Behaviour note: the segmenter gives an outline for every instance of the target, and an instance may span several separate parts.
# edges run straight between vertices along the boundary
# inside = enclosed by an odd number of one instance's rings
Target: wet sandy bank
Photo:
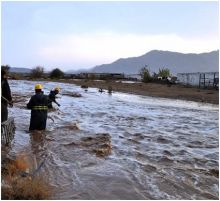
[[[107,90],[109,86],[111,86],[113,91],[129,93],[139,95],[149,96],[154,97],[158,97],[176,99],[193,101],[200,102],[215,104],[219,104],[219,91],[214,89],[202,89],[194,87],[190,87],[179,85],[178,84],[169,86],[165,84],[151,83],[143,83],[139,82],[133,83],[125,83],[118,81],[107,81],[85,80],[81,80],[73,79],[71,80],[57,80],[57,82],[70,83],[72,83],[81,86],[85,85],[85,86],[97,88],[103,88],[101,89]]]

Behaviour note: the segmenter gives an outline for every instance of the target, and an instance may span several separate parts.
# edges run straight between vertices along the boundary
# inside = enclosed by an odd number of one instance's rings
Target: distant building
[[[125,77],[126,79],[136,81],[140,81],[141,79],[141,75],[139,74],[126,74]]]
[[[64,74],[64,77],[62,78],[67,79],[80,79],[80,74]]]
[[[204,88],[209,87],[215,87],[215,86],[218,82],[219,77],[219,73],[217,72],[208,72],[204,73],[198,72],[196,73],[178,73],[177,75],[178,83],[185,85],[188,85],[202,87]]]
[[[89,79],[123,79],[125,78],[124,74],[118,73],[80,73],[80,78]]]

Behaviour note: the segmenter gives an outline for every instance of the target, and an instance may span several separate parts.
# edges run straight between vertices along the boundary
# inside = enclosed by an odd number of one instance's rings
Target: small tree
[[[38,66],[34,68],[33,68],[31,72],[31,78],[41,78],[43,76],[44,72],[44,67]]]
[[[148,68],[147,67],[149,66],[145,65],[144,67],[140,69],[140,75],[143,83],[144,81],[145,83],[148,82],[152,81],[152,77],[151,76]]]
[[[55,78],[62,78],[64,75],[64,73],[58,68],[55,69],[50,72],[50,78],[54,79]]]
[[[161,68],[163,69],[159,69],[158,76],[163,77],[168,77],[172,74],[170,74],[170,70],[167,68]]]
[[[7,72],[9,72],[10,68],[10,66],[8,65],[1,65],[1,69]]]

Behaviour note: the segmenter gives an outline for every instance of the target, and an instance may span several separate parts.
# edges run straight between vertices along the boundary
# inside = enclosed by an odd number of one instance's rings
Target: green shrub
[[[152,77],[151,77],[149,69],[147,68],[147,64],[146,66],[140,69],[140,74],[142,82],[146,82],[144,83],[151,82],[152,81]]]
[[[168,77],[172,74],[170,74],[170,70],[167,68],[161,68],[163,69],[159,69],[158,76],[163,77]]]
[[[50,78],[54,79],[55,78],[59,78],[57,79],[62,78],[63,78],[64,74],[59,68],[57,68],[53,70],[50,72]]]

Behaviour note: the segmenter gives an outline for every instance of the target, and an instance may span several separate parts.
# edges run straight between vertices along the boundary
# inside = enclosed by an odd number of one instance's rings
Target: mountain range
[[[165,51],[157,50],[153,50],[143,55],[138,57],[121,58],[109,64],[104,64],[96,66],[86,70],[84,69],[75,71],[71,70],[64,73],[75,73],[86,72],[109,73],[117,73],[134,74],[138,74],[142,67],[147,66],[151,73],[155,72],[157,73],[160,69],[164,68],[168,68],[172,74],[182,73],[205,72],[219,72],[219,50],[214,51],[206,53],[194,54],[196,53],[190,53],[186,54],[177,52]],[[12,72],[29,73],[32,69],[25,68],[21,68],[11,67],[10,70]]]
[[[181,73],[205,72],[219,72],[219,51],[214,51],[207,53],[196,54],[192,53],[186,54],[176,52],[153,50],[143,55],[138,57],[122,58],[117,60],[112,63],[99,65],[91,69],[92,72],[101,72],[116,73],[135,74],[139,73],[140,69],[146,65],[151,72],[157,72],[163,68],[168,68],[172,74]]]
[[[10,67],[9,71],[13,73],[30,73],[32,69],[19,67]]]

